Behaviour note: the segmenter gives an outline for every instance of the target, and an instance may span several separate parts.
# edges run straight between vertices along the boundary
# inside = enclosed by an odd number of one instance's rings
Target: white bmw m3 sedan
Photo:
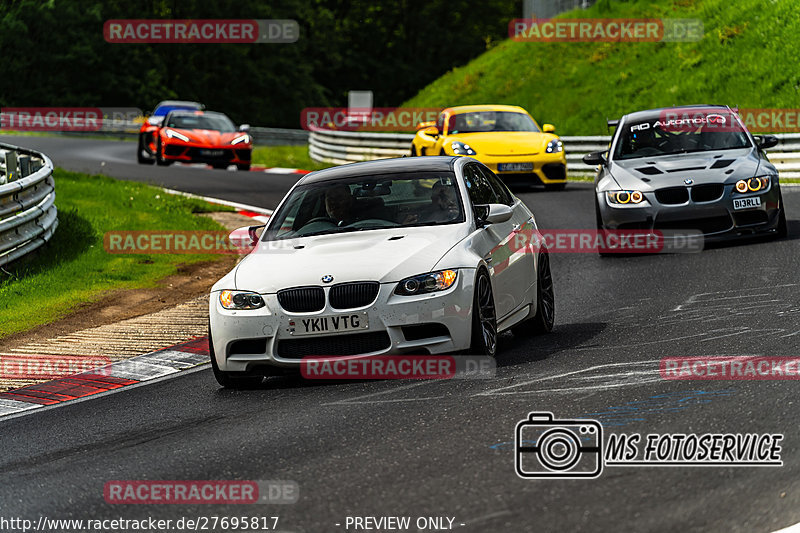
[[[455,353],[495,356],[498,333],[513,327],[515,334],[549,333],[554,323],[554,293],[548,253],[541,243],[533,214],[486,166],[469,157],[430,157],[393,159],[350,164],[307,174],[287,193],[265,227],[242,228],[233,233],[252,237],[253,251],[213,287],[210,296],[210,351],[214,374],[221,386],[253,386],[269,375],[299,368],[304,356],[379,356],[385,354],[421,355]]]

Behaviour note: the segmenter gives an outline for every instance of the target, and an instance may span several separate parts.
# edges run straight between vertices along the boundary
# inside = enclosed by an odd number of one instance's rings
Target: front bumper
[[[479,160],[493,171],[507,184],[519,184],[544,185],[565,183],[567,179],[567,164],[565,155],[563,151],[559,153],[550,154],[544,153],[526,156],[515,156],[511,155],[495,156],[479,154],[473,157]],[[498,171],[498,165],[507,163],[530,163],[534,166],[532,170],[518,171]]]
[[[216,360],[220,370],[231,372],[258,371],[259,367],[299,368],[302,357],[333,355],[324,351],[326,346],[365,346],[370,351],[350,354],[358,356],[371,356],[387,354],[423,355],[448,353],[468,349],[471,341],[474,269],[460,269],[456,283],[446,291],[415,296],[399,296],[394,294],[397,282],[381,284],[377,299],[371,305],[357,309],[341,310],[331,308],[326,295],[326,305],[323,310],[311,313],[290,313],[281,309],[276,294],[264,294],[265,307],[249,311],[232,311],[222,308],[219,302],[219,292],[212,292],[209,304],[210,326]],[[295,336],[289,332],[289,322],[317,317],[356,314],[368,320],[369,330],[344,333]],[[407,327],[439,324],[429,330]],[[433,336],[426,336],[425,331],[431,331]],[[364,334],[371,335],[367,341]]]
[[[164,159],[170,161],[193,163],[219,164],[223,163],[234,164],[250,164],[252,151],[252,146],[246,145],[241,147],[228,145],[220,146],[208,146],[183,143],[179,144],[175,143],[169,143],[164,146]]]
[[[741,194],[734,192],[734,185],[725,185],[723,195],[714,201],[696,202],[690,197],[686,202],[679,204],[665,204],[658,201],[655,192],[644,192],[646,206],[636,206],[628,204],[623,206],[613,205],[608,202],[605,192],[597,193],[597,201],[604,228],[612,230],[659,230],[701,232],[707,242],[736,238],[765,233],[776,232],[779,221],[780,210],[784,208],[780,203],[780,188],[776,177],[768,190],[763,192]],[[734,209],[734,199],[751,198],[760,198],[761,206],[744,209]]]

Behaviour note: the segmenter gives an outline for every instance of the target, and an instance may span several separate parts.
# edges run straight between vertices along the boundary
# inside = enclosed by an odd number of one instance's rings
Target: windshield
[[[227,116],[220,114],[203,114],[199,115],[174,115],[169,118],[169,123],[165,126],[180,129],[192,129],[215,130],[223,133],[227,133],[236,131],[236,127]]]
[[[478,112],[470,112],[458,114],[450,118],[449,129],[452,134],[464,133],[510,131],[540,132],[536,124],[531,117],[526,114],[517,112],[493,111],[480,111]]]
[[[152,116],[166,116],[169,112],[177,110],[186,110],[190,111],[198,109],[196,106],[182,105],[163,105],[165,106],[160,106],[155,110],[153,111]]]
[[[263,239],[269,241],[317,235],[400,227],[427,226],[464,222],[465,216],[453,172],[424,172],[360,177],[302,185],[295,188],[280,209],[272,217]]]
[[[685,153],[745,148],[751,145],[746,133],[738,120],[729,113],[717,113],[694,119],[680,119],[672,120],[661,117],[635,122],[627,122],[622,126],[614,153],[614,159],[620,160]]]

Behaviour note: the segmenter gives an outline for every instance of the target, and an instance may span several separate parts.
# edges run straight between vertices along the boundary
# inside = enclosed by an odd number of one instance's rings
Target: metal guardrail
[[[309,132],[301,129],[272,128],[260,127],[251,127],[249,132],[252,137],[255,145],[306,145],[309,141]],[[141,126],[140,122],[120,120],[104,120],[99,130],[80,132],[75,131],[53,132],[58,134],[82,136],[87,135],[96,135],[114,137],[125,139],[135,139],[138,135]]]
[[[251,127],[249,131],[256,145],[306,145],[309,141],[309,132],[301,129]],[[142,122],[133,120],[113,119],[103,119],[98,130],[84,131],[60,131],[46,130],[52,134],[82,136],[89,135],[113,137],[123,139],[135,139],[138,135]]]
[[[0,232],[0,266],[5,265],[31,252],[46,243],[52,236],[58,225],[52,163],[46,155],[27,149],[0,143]]]
[[[410,153],[410,147],[414,134],[331,131],[315,131],[309,135],[309,156],[316,161],[340,164],[384,158],[401,157]],[[569,177],[593,177],[596,172],[594,167],[584,164],[582,160],[583,156],[591,152],[608,150],[611,136],[567,136],[561,137],[566,155]],[[796,133],[777,134],[780,143],[767,151],[771,162],[776,166],[782,178],[800,178],[800,134]]]

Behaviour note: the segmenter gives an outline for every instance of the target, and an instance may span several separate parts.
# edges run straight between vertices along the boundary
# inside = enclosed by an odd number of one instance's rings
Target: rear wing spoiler
[[[613,127],[617,127],[619,125],[620,121],[619,119],[607,119],[607,127],[609,130]]]

